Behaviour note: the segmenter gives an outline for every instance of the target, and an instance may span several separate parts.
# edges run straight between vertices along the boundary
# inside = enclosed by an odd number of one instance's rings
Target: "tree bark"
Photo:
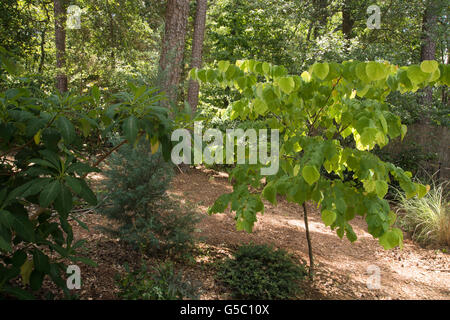
[[[54,0],[54,7],[55,29],[55,35],[56,57],[57,74],[56,79],[56,86],[58,90],[62,93],[67,91],[68,87],[67,82],[67,76],[65,70],[65,49],[66,33],[65,28],[67,16],[66,15],[66,5],[65,0]]]
[[[165,17],[165,29],[163,38],[160,63],[159,79],[162,91],[165,91],[169,102],[176,103],[178,95],[178,89],[180,82],[182,67],[182,63],[184,55],[186,31],[189,12],[189,0],[168,0],[167,3]]]
[[[312,246],[310,236],[308,220],[306,204],[304,203],[303,202],[304,220],[306,233],[306,237],[307,241],[309,258],[310,262],[309,271],[309,277],[312,281],[313,280],[314,270],[314,261],[313,257]]]
[[[437,18],[439,6],[439,1],[435,0],[426,0],[426,7],[423,16],[422,28],[421,49],[421,61],[428,60],[434,60],[436,53],[436,43],[435,41],[437,29]],[[424,95],[420,102],[427,106],[430,106],[432,102],[432,87],[428,87],[423,89],[423,93]],[[429,118],[427,114],[422,118],[425,123],[429,122]]]
[[[197,0],[197,4],[195,20],[194,27],[193,42],[192,47],[191,68],[200,68],[202,64],[202,58],[203,46],[205,30],[206,19],[207,5],[207,0]],[[196,80],[189,80],[188,98],[188,102],[192,110],[192,113],[195,113],[198,104],[199,84]]]
[[[346,0],[343,2],[342,13],[342,18],[343,16],[342,25],[342,31],[346,39],[348,40],[352,38],[352,31],[354,23],[355,22],[352,16],[351,11],[351,0]]]

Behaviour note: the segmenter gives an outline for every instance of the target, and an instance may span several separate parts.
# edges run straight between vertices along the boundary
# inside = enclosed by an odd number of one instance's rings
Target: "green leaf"
[[[366,73],[369,79],[373,81],[380,80],[386,78],[387,74],[387,70],[386,66],[381,63],[371,61],[373,62],[368,62],[366,65]]]
[[[84,180],[80,180],[80,181],[82,185],[82,190],[79,195],[91,205],[97,205],[97,198],[96,196]]]
[[[29,242],[33,242],[35,240],[35,236],[33,224],[32,224],[27,215],[16,213],[13,214],[6,211],[2,211],[3,214],[7,213],[9,214],[9,218],[8,218],[11,222],[11,228],[21,237],[25,240]]]
[[[420,65],[421,72],[422,71],[426,73],[432,73],[439,69],[439,65],[436,61],[432,60],[424,60]]]
[[[376,191],[376,182],[373,180],[364,180],[363,183],[364,189],[369,193]]]
[[[264,115],[268,109],[268,107],[266,103],[262,100],[259,98],[255,98],[257,99],[253,100],[253,108],[255,111],[256,112],[261,115]]]
[[[11,287],[7,285],[6,284],[3,288],[2,286],[2,291],[7,293],[21,300],[34,300],[35,298],[32,294],[20,288],[16,287]]]
[[[215,202],[211,208],[209,208],[208,212],[209,214],[216,213],[221,213],[225,211],[228,206],[229,202],[231,198],[231,194],[226,193],[219,196],[219,197]]]
[[[243,76],[236,79],[236,83],[239,89],[244,90],[246,88],[247,82],[247,78]]]
[[[70,176],[65,176],[64,179],[67,185],[71,188],[74,193],[79,194],[81,193],[82,189],[82,183],[81,183],[79,178],[77,178]]]
[[[346,223],[345,228],[346,232],[346,236],[349,241],[351,242],[355,242],[357,239],[357,237],[353,229],[350,225]]]
[[[355,72],[358,78],[362,81],[368,83],[366,82],[370,82],[370,80],[366,72],[366,63],[362,62],[360,63],[358,63],[355,68]]]
[[[218,67],[220,71],[225,72],[226,72],[230,65],[230,62],[226,61],[219,61],[218,63]]]
[[[312,74],[318,78],[322,80],[324,80],[327,76],[329,72],[329,67],[328,63],[315,63],[312,68]]]
[[[30,277],[30,285],[33,291],[39,290],[41,288],[43,281],[44,277],[44,273],[41,272],[37,270],[33,270]]]
[[[61,191],[56,198],[54,204],[55,208],[62,217],[67,218],[67,217],[73,206],[72,195],[70,191],[66,186],[62,185],[61,187]]]
[[[125,136],[129,143],[132,145],[134,144],[137,138],[138,132],[139,131],[137,118],[133,116],[131,116],[124,120],[122,127]]]
[[[12,251],[12,249],[11,242],[4,238],[3,234],[1,233],[0,234],[0,251],[3,250],[8,252]],[[2,214],[0,210],[0,215]],[[1,227],[0,230],[1,231]]]
[[[293,90],[295,86],[295,83],[293,78],[291,77],[283,77],[278,79],[278,84],[281,90],[287,94],[290,94]]]
[[[401,127],[401,140],[403,140],[407,132],[407,126],[402,124]]]
[[[263,62],[262,67],[262,69],[265,75],[269,75],[270,71],[270,64],[266,62]]]
[[[427,194],[430,187],[429,186],[425,186],[421,184],[416,184],[417,190],[417,194],[419,199],[423,197]]]
[[[322,219],[326,226],[331,226],[335,221],[337,216],[335,212],[325,209],[326,210],[322,210],[322,214],[321,215]]]
[[[420,67],[417,65],[413,65],[409,67],[408,66],[407,75],[408,77],[413,83],[418,84],[425,82],[429,77],[430,75],[422,71]]]
[[[78,262],[79,261],[85,264],[93,267],[97,267],[99,265],[96,262],[86,257],[78,256],[72,256],[68,258],[74,262]]]
[[[316,167],[315,166],[307,165],[302,170],[302,175],[306,182],[310,185],[314,184],[315,182],[319,180],[320,176],[320,175]]]
[[[208,82],[211,83],[215,80],[217,76],[215,71],[210,69],[208,71],[207,69],[206,77]]]
[[[33,250],[33,258],[34,266],[37,270],[47,274],[50,272],[50,261],[48,257],[38,249],[34,249],[36,250]]]
[[[14,254],[11,261],[13,266],[17,267],[21,267],[25,262],[27,259],[27,255],[25,251],[23,250],[19,250],[14,253]]]
[[[386,181],[381,180],[377,180],[375,183],[375,189],[377,194],[379,198],[383,199],[386,194],[387,194],[388,190],[388,185]]]
[[[32,182],[30,186],[21,196],[25,198],[29,196],[32,196],[36,194],[41,192],[43,188],[44,188],[53,180],[50,178],[38,178],[31,181]]]
[[[369,146],[375,143],[378,130],[375,128],[365,128],[361,136],[361,143],[364,145]]]
[[[192,68],[189,72],[189,79],[196,80],[197,80],[197,68]]]
[[[41,207],[46,208],[51,204],[62,191],[62,186],[60,182],[56,180],[56,181],[51,182],[41,193],[39,199],[39,203]]]
[[[394,229],[389,230],[382,235],[379,239],[379,243],[383,246],[385,250],[388,250],[398,246],[401,247],[403,246],[403,234],[401,230],[397,228],[392,228]]]
[[[91,93],[96,103],[99,103],[100,99],[100,92],[99,88],[95,85],[94,85],[91,90]]]
[[[276,189],[274,185],[270,183],[268,184],[267,184],[263,190],[262,195],[263,197],[273,204],[276,205],[277,201],[276,196]]]
[[[62,116],[60,116],[56,121],[55,126],[59,129],[62,136],[65,142],[65,143],[69,144],[72,143],[76,136],[75,129],[72,123],[66,117]]]
[[[76,217],[74,216],[70,217],[75,221],[84,229],[88,231],[90,231],[88,225],[86,224],[82,221]]]

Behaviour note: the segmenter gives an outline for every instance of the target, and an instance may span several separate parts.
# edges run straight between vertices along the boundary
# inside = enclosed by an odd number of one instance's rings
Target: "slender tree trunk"
[[[40,61],[38,69],[38,73],[41,74],[42,72],[45,61],[45,53],[46,55],[45,48],[45,39],[48,26],[48,24],[50,21],[50,15],[47,7],[44,3],[43,8],[46,14],[46,20],[43,21],[44,23],[45,24],[41,34],[41,39],[40,48],[41,52]]]
[[[45,38],[47,26],[45,26],[42,31],[41,35],[40,50],[41,52],[39,65],[38,69],[38,73],[41,74],[42,72],[45,60]]]
[[[328,5],[328,0],[316,0],[312,3],[315,7],[315,18],[317,22],[317,24],[315,24],[314,33],[314,38],[316,39],[320,36],[319,32],[326,28],[328,17],[327,7]]]
[[[428,60],[434,60],[436,53],[436,43],[435,41],[437,29],[437,18],[439,6],[439,0],[426,0],[426,7],[423,16],[421,46],[421,61]],[[423,93],[424,95],[420,102],[429,107],[432,102],[432,87],[428,87],[423,89]],[[425,114],[422,118],[424,123],[429,123],[429,115]]]
[[[178,91],[182,70],[182,63],[184,55],[187,23],[189,12],[189,0],[167,0],[167,3],[165,17],[165,29],[163,38],[160,62],[160,69],[159,80],[161,84],[161,89],[165,91],[169,101],[173,103],[177,103]]]
[[[109,19],[109,30],[110,50],[111,50],[110,55],[110,61],[111,69],[115,71],[116,65],[116,56],[115,51],[117,46],[116,43],[115,33],[114,26],[114,18],[111,9],[109,1],[106,1],[106,9]]]
[[[207,0],[197,0],[197,4],[195,20],[194,29],[192,49],[191,68],[200,68],[202,64],[202,55],[206,20],[207,4]],[[199,84],[197,81],[191,80],[189,82],[188,97],[188,101],[193,113],[195,113],[198,104]]]
[[[308,247],[308,251],[310,264],[309,269],[309,277],[312,281],[313,280],[314,268],[314,261],[313,256],[312,247],[309,230],[308,219],[306,204],[304,203],[303,202],[304,218],[305,228],[306,232],[306,236]]]
[[[67,76],[65,70],[65,43],[66,37],[65,26],[67,17],[66,14],[66,5],[65,0],[54,0],[54,7],[55,29],[55,35],[56,57],[57,74],[56,79],[56,86],[58,90],[62,93],[67,91]]]

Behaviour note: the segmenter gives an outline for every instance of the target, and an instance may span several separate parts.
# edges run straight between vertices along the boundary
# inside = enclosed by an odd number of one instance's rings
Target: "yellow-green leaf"
[[[22,265],[20,269],[20,273],[22,278],[22,283],[25,285],[29,285],[30,283],[30,277],[33,270],[33,260],[26,260],[24,264]]]
[[[158,151],[159,147],[159,140],[155,141],[157,142],[151,142],[151,151],[152,155],[156,153]]]
[[[34,136],[34,141],[37,146],[40,142],[41,138],[42,130],[39,130]]]
[[[386,78],[387,74],[387,70],[386,66],[381,63],[372,61],[373,62],[368,62],[366,66],[366,73],[370,80],[380,80]]]
[[[437,71],[439,66],[437,62],[433,60],[424,60],[420,65],[421,72],[422,71],[428,73],[432,73],[436,71],[436,69]]]
[[[312,73],[317,77],[322,80],[324,80],[327,76],[329,72],[329,67],[328,63],[315,63],[312,68]]]
[[[324,210],[323,210],[321,215],[322,219],[326,226],[329,226],[333,224],[337,217],[335,212],[326,209]]]
[[[375,182],[375,190],[378,196],[378,197],[382,199],[387,194],[388,190],[388,186],[387,182],[382,180],[379,180]]]
[[[295,82],[292,77],[283,77],[279,79],[278,80],[278,84],[281,90],[287,94],[290,94],[293,90],[295,86]]]
[[[314,184],[315,182],[319,180],[320,176],[320,175],[318,171],[315,166],[307,165],[302,170],[302,175],[306,182],[310,185]]]

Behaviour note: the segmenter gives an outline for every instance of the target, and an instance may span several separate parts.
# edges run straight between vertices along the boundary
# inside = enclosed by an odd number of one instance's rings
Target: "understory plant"
[[[421,198],[415,197],[411,198],[407,198],[404,193],[398,190],[396,199],[398,207],[397,211],[398,215],[398,223],[402,229],[411,233],[412,239],[424,245],[434,244],[450,246],[450,207],[448,187],[448,182],[435,183],[433,182],[429,191],[425,196]]]
[[[123,240],[131,244],[136,248],[150,254],[159,254],[182,257],[188,257],[191,250],[194,246],[194,239],[193,234],[198,218],[193,209],[188,206],[181,207],[175,200],[168,197],[166,191],[173,176],[173,168],[169,163],[164,161],[160,151],[150,148],[148,144],[139,143],[134,147],[125,145],[109,158],[107,162],[108,168],[105,172],[107,178],[105,184],[107,190],[106,199],[106,205],[100,208],[100,212],[110,218],[116,220],[119,224],[118,229],[104,228],[103,229],[118,236]]]
[[[166,156],[169,149],[168,131],[172,125],[165,109],[157,107],[162,96],[152,89],[145,86],[137,87],[132,84],[125,90],[113,96],[113,101],[106,98],[98,87],[93,87],[84,97],[74,93],[49,93],[30,86],[30,79],[21,76],[14,57],[0,46],[0,81],[7,86],[0,89],[0,298],[32,299],[42,286],[45,278],[49,279],[69,296],[65,280],[67,262],[96,264],[79,252],[85,240],[74,241],[71,220],[85,227],[71,210],[76,206],[95,206],[98,199],[88,184],[87,173],[100,171],[97,167],[109,154],[101,155],[95,163],[91,163],[83,157],[89,150],[88,144],[112,133],[126,137],[119,145],[132,144],[139,138],[146,139],[148,145],[163,144]]]
[[[296,297],[301,291],[301,281],[307,274],[304,266],[295,262],[292,256],[285,251],[280,249],[276,249],[267,245],[259,245],[248,244],[239,247],[232,257],[227,259],[218,265],[218,270],[217,279],[231,290],[234,298],[247,299],[291,299]]]
[[[124,265],[126,273],[123,277],[116,275],[116,282],[120,288],[119,297],[126,300],[170,300],[197,299],[196,289],[191,282],[183,280],[183,274],[175,270],[173,263],[165,262],[149,268],[144,262],[139,269],[135,271],[130,271],[128,265]]]

